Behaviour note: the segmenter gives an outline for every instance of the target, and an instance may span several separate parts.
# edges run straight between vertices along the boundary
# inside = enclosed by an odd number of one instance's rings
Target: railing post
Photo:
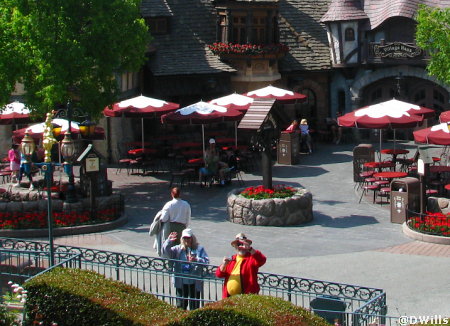
[[[120,268],[119,270],[120,265],[119,258],[120,258],[120,254],[118,253],[116,253],[116,264],[115,262],[116,269],[115,267],[116,275],[116,280],[120,280]]]

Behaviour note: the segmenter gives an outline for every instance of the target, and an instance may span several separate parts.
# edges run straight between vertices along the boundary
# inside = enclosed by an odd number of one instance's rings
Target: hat
[[[191,229],[187,228],[186,230],[185,228],[182,232],[181,238],[187,237],[189,238],[193,236],[193,233]]]
[[[237,246],[239,241],[245,240],[250,244],[252,244],[252,242],[249,238],[248,240],[246,236],[244,233],[240,233],[236,235],[235,240],[234,239],[231,243],[231,246],[235,247]]]
[[[302,119],[300,123],[300,124],[304,125],[302,124],[308,124],[306,119]]]
[[[209,144],[215,144],[216,142],[214,138],[210,138],[212,139],[209,139]]]

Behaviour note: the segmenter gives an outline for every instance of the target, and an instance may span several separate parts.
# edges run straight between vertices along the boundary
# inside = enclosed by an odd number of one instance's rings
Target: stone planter
[[[312,200],[312,194],[304,188],[297,188],[297,193],[293,196],[289,198],[279,199],[266,199],[260,200],[248,199],[238,195],[243,189],[234,189],[228,194],[227,203],[227,210],[230,221],[237,224],[263,226],[278,226],[297,225],[308,222],[313,221]]]

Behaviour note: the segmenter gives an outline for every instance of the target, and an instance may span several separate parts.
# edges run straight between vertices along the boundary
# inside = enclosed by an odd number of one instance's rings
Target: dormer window
[[[354,41],[355,39],[355,33],[353,28],[346,28],[345,30],[344,37],[345,41]]]
[[[168,17],[147,17],[146,20],[147,24],[149,27],[150,33],[153,35],[161,35],[168,34],[169,32],[169,28]]]

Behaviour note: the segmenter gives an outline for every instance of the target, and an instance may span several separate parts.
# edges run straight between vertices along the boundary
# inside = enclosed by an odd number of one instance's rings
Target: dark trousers
[[[196,290],[195,284],[186,284],[181,288],[176,288],[176,293],[177,297],[190,298],[200,299],[200,292]],[[189,309],[192,310],[199,308],[200,304],[200,301],[196,300],[177,299],[177,307],[186,310],[189,303]]]

